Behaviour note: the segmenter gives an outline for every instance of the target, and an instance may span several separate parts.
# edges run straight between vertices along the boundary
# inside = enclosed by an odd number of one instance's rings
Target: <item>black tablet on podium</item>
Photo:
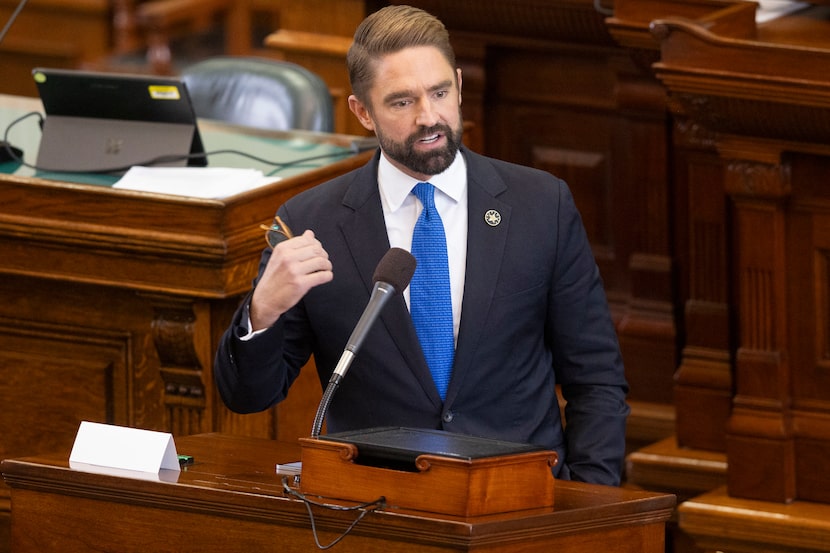
[[[393,467],[405,470],[414,470],[416,460],[420,455],[428,454],[465,460],[473,460],[482,458],[541,451],[545,450],[541,446],[465,435],[439,430],[399,427],[378,427],[356,431],[335,433],[320,437],[319,439],[354,444],[358,451],[357,463],[373,466]]]
[[[166,166],[207,165],[203,147],[195,115],[185,84],[178,78],[58,69],[36,68],[32,72],[45,112],[41,141],[37,159],[38,170],[61,172],[121,172],[134,165],[161,165]]]

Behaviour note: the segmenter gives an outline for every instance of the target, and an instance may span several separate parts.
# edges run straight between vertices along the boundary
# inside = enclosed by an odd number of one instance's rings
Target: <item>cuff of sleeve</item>
[[[237,338],[241,341],[246,342],[268,331],[269,327],[255,331],[252,331],[252,325],[250,317],[250,299],[245,303],[239,315],[234,331]]]

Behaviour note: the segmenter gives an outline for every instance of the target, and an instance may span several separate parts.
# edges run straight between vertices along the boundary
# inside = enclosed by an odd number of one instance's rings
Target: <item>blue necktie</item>
[[[443,224],[434,203],[434,187],[429,183],[418,183],[412,190],[424,206],[414,228],[411,252],[418,262],[410,286],[410,308],[412,319],[426,359],[442,400],[446,398],[446,392],[452,370],[454,355],[453,321],[446,239]]]

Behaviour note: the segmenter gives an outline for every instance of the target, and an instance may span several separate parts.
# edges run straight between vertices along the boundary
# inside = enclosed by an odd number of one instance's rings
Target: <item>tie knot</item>
[[[431,210],[434,206],[434,187],[431,183],[425,182],[418,182],[411,192],[416,195],[423,205],[425,210]]]

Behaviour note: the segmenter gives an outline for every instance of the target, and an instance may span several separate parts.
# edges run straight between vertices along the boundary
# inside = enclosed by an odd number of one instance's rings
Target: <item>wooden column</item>
[[[652,442],[671,434],[674,429],[675,411],[672,406],[673,378],[679,355],[676,299],[681,292],[678,288],[673,226],[677,207],[672,201],[673,187],[669,166],[670,120],[666,107],[665,91],[652,75],[647,65],[633,64],[626,58],[624,64],[620,58],[614,62],[616,111],[620,114],[616,120],[611,152],[613,172],[611,204],[615,227],[613,236],[631,239],[627,268],[630,281],[630,295],[617,329],[631,391],[630,397],[634,408],[629,424],[640,428],[638,434]],[[650,409],[654,413],[649,422],[638,415],[637,407]],[[621,225],[632,225],[629,235]]]
[[[674,429],[679,446],[725,452],[725,427],[731,407],[732,388],[731,337],[729,301],[727,204],[724,197],[722,163],[716,151],[714,134],[688,115],[683,103],[666,94],[663,108],[670,134],[665,143],[666,155],[671,161],[671,168],[667,173],[667,187],[673,200],[669,205],[672,260],[675,306],[678,312],[678,366],[674,375],[673,398],[676,419]],[[660,60],[660,44],[651,33],[650,21],[669,12],[692,19],[706,16],[713,11],[724,7],[724,3],[707,0],[677,2],[670,0],[620,0],[615,2],[613,15],[606,20],[610,33],[643,68],[644,73],[654,77],[652,65]]]
[[[734,496],[788,502],[796,497],[794,435],[790,411],[792,398],[789,357],[790,346],[787,332],[786,265],[786,204],[790,196],[790,170],[773,151],[767,159],[737,159],[733,156],[749,154],[752,150],[731,151],[723,144],[722,153],[727,161],[726,190],[735,204],[734,239],[735,247],[736,306],[739,323],[739,346],[736,357],[735,376],[737,387],[728,428],[727,455],[729,460],[728,483],[729,493]],[[758,155],[766,152],[754,150]]]
[[[724,190],[724,168],[715,148],[715,135],[690,119],[677,101],[671,103],[675,116],[674,143],[677,201],[686,204],[684,231],[677,233],[686,238],[680,250],[686,252],[683,276],[688,286],[688,296],[683,311],[685,336],[679,368],[675,374],[674,401],[676,412],[676,436],[679,447],[726,452],[726,426],[731,410],[733,390],[732,359],[733,334],[730,303],[731,288],[729,206]]]

